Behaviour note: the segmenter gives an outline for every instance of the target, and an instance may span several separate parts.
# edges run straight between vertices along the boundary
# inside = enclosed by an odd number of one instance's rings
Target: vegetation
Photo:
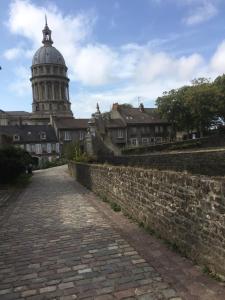
[[[183,131],[190,133],[194,131],[198,133],[200,137],[201,137],[207,133],[213,128],[217,128],[223,125],[225,120],[225,74],[217,78],[212,82],[208,79],[204,78],[200,78],[193,80],[191,86],[184,86],[178,89],[174,89],[168,92],[164,92],[162,96],[157,98],[156,103],[158,110],[162,117],[173,123],[176,130]]]
[[[27,166],[31,163],[32,163],[32,159],[29,153],[22,149],[11,146],[8,146],[1,149],[0,150],[0,183],[2,184],[6,184],[15,182],[21,175],[26,173]]]
[[[87,154],[83,149],[83,147],[79,144],[81,143],[69,143],[65,145],[63,151],[63,157],[67,160],[72,160],[78,162],[90,162],[94,159],[87,155]]]
[[[44,162],[41,168],[44,169],[50,168],[53,167],[60,166],[66,164],[66,160],[62,158],[58,158],[60,159],[56,159],[50,162],[51,161],[48,161]]]

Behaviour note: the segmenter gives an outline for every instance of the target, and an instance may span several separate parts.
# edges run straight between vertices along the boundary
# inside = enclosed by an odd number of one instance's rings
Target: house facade
[[[114,103],[110,112],[102,114],[97,105],[97,112],[93,116],[91,123],[91,131],[101,136],[103,141],[112,149],[111,144],[119,148],[130,147],[134,147],[157,144],[171,141],[175,138],[175,134],[172,129],[172,124],[169,122],[160,118],[155,108],[145,108],[142,103],[138,108],[131,107],[128,105],[121,105],[117,103]]]

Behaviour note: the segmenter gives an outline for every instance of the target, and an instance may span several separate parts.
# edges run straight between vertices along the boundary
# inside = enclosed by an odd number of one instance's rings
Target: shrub
[[[21,174],[26,172],[26,168],[32,161],[32,159],[28,152],[22,149],[13,147],[14,146],[8,146],[1,149],[0,150],[0,183],[10,183],[16,180]]]

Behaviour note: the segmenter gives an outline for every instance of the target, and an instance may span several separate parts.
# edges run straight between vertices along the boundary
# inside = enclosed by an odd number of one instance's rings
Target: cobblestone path
[[[21,299],[30,299],[34,300],[45,299],[91,299],[95,300],[130,299],[148,300],[167,299],[176,300],[185,299],[198,300],[196,299],[216,300],[225,299],[224,287],[218,283],[202,276],[198,283],[200,287],[191,284],[192,290],[188,290],[188,285],[183,289],[182,282],[177,276],[176,284],[162,276],[163,270],[159,273],[155,264],[145,258],[146,250],[142,247],[143,253],[137,244],[144,244],[141,240],[142,235],[147,236],[144,232],[140,233],[140,240],[134,238],[140,229],[134,224],[129,225],[129,221],[110,210],[105,204],[98,201],[94,195],[78,184],[66,172],[66,167],[64,166],[38,172],[34,175],[32,182],[15,203],[10,215],[5,220],[0,229],[0,300]],[[157,261],[156,255],[161,260],[160,256],[155,247],[155,242],[152,242],[152,262]],[[122,229],[127,225],[127,229],[133,229],[134,234],[133,238],[129,238],[129,234]],[[189,266],[192,271],[191,276],[193,282],[193,277],[200,273]],[[180,263],[188,269],[182,259],[176,258]],[[183,280],[185,276],[182,272],[180,274]],[[171,253],[175,266],[175,257]],[[167,267],[167,276],[171,270]],[[165,256],[164,261],[170,261]],[[180,271],[176,269],[176,276]]]

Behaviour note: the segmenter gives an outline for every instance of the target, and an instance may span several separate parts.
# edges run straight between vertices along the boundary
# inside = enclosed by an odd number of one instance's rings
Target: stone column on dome
[[[35,95],[34,88],[34,84],[32,84],[32,94],[34,101],[35,99]]]
[[[68,102],[69,100],[69,87],[67,83],[66,87],[67,97]]]
[[[48,99],[47,88],[47,82],[45,80],[44,84],[45,90],[45,95],[44,100],[47,100]]]
[[[62,100],[62,95],[63,97],[62,92],[63,83],[60,83],[59,81],[59,99]]]
[[[52,99],[55,100],[55,92],[54,85],[54,81],[51,82],[52,90]]]

